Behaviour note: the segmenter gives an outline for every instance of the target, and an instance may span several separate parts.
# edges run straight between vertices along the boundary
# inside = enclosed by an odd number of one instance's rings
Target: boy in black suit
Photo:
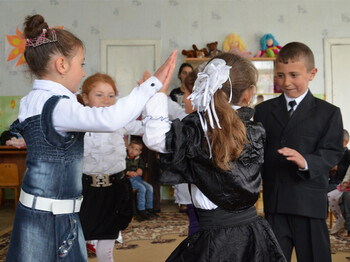
[[[308,88],[309,82],[315,77],[317,70],[314,65],[314,56],[309,47],[302,43],[293,42],[283,46],[276,59],[276,69],[277,83],[284,93],[278,97],[259,104],[256,108],[255,120],[262,123],[265,127],[267,136],[265,152],[265,161],[262,172],[264,192],[264,209],[266,218],[271,225],[285,255],[287,260],[290,261],[293,248],[295,246],[298,262],[316,262],[331,261],[330,243],[327,225],[325,220],[328,214],[327,206],[328,171],[337,164],[343,155],[343,127],[340,109],[322,100],[315,98]]]

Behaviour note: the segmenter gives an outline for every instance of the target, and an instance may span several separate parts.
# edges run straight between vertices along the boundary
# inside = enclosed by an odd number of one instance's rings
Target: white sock
[[[98,262],[114,262],[113,255],[113,250],[115,242],[115,240],[98,240],[96,247],[96,253],[98,260]]]

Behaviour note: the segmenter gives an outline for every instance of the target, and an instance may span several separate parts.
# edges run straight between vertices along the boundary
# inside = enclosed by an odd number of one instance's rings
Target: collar
[[[136,160],[141,157],[139,156],[132,157],[127,154],[127,158],[132,160]]]
[[[62,85],[56,82],[48,80],[43,80],[35,79],[33,85],[33,90],[41,90],[50,92],[56,95],[64,95],[69,97],[70,99],[77,100],[76,95],[72,93],[72,92]]]
[[[292,98],[288,97],[284,92],[284,96],[286,101],[287,107],[287,112],[290,109],[289,102],[293,100],[295,100],[296,104],[294,107],[294,111],[297,108],[300,103],[305,97],[309,91],[309,89],[307,89],[305,93],[300,96],[296,98]]]

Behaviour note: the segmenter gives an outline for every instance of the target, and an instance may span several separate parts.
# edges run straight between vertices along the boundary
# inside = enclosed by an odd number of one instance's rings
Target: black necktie
[[[296,104],[295,100],[293,100],[288,103],[291,108],[290,109],[288,112],[289,118],[291,117],[294,112],[294,107]]]

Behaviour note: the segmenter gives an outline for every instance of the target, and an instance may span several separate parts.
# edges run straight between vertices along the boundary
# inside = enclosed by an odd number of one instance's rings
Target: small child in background
[[[99,261],[104,261],[113,262],[113,249],[116,239],[121,235],[120,231],[126,228],[130,222],[133,214],[132,205],[132,190],[130,182],[124,172],[126,165],[125,159],[126,155],[126,146],[124,140],[124,134],[130,134],[139,135],[143,133],[142,121],[132,121],[123,128],[111,133],[86,133],[84,140],[84,155],[83,176],[82,180],[83,184],[83,196],[84,198],[79,215],[88,249],[96,254]],[[85,105],[91,107],[105,107],[114,105],[116,101],[117,89],[115,83],[112,78],[108,75],[100,73],[96,73],[85,80],[82,86],[80,101]]]
[[[343,138],[344,153],[342,158],[335,167],[332,168],[329,173],[329,183],[327,192],[330,192],[336,189],[339,184],[342,183],[347,171],[350,164],[350,152],[348,148],[347,147],[349,140],[349,135],[348,131],[344,128],[343,133],[344,137]]]
[[[130,181],[133,189],[137,189],[137,211],[140,216],[142,220],[146,220],[150,219],[150,216],[159,217],[156,213],[153,208],[153,187],[142,179],[144,168],[144,164],[143,159],[139,156],[142,152],[143,145],[142,141],[135,138],[132,138],[127,148],[126,167],[126,174]]]
[[[336,189],[328,193],[328,197],[330,208],[336,218],[336,222],[334,226],[330,232],[330,234],[335,234],[342,230],[344,227],[345,220],[341,212],[338,201],[343,194],[345,192],[349,192],[350,190],[350,168],[348,168],[343,180],[341,184],[338,185]]]

